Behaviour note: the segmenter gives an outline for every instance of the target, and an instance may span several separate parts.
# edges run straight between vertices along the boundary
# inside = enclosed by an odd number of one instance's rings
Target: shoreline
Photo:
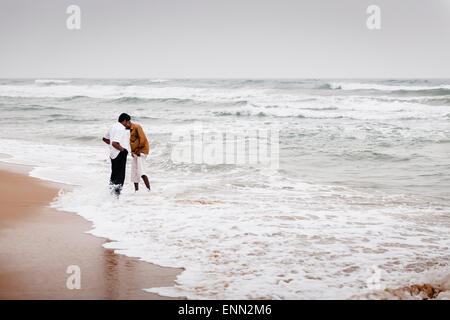
[[[144,291],[145,288],[172,286],[177,277],[184,269],[163,267],[115,253],[113,249],[106,249],[102,245],[110,240],[86,233],[93,225],[77,214],[57,210],[49,207],[49,203],[56,197],[60,189],[70,189],[71,186],[49,182],[28,176],[31,167],[7,163],[0,160],[0,278],[0,300],[11,299],[152,299],[183,299],[162,296]],[[81,289],[68,289],[65,282],[72,275],[66,272],[70,265],[80,266],[81,275]]]

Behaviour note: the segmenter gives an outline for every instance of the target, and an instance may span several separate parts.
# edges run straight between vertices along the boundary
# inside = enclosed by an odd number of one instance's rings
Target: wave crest
[[[35,84],[43,85],[47,85],[64,84],[72,82],[69,80],[49,79],[36,79],[35,82]]]

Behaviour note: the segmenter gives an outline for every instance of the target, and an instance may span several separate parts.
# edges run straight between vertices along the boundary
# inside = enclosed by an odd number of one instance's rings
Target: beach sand
[[[18,166],[1,163],[0,168],[0,299],[170,299],[156,294],[146,292],[141,289],[162,286],[172,286],[177,275],[183,271],[180,269],[162,267],[118,254],[101,246],[108,240],[85,233],[91,228],[91,223],[76,214],[58,211],[47,206],[61,188],[71,188],[29,177],[26,173],[31,169],[25,166]],[[68,289],[65,284],[70,274],[66,273],[69,265],[78,265],[81,271],[81,289]]]

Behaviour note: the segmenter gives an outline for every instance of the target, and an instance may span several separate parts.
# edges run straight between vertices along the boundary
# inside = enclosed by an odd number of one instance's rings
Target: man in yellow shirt
[[[145,134],[141,126],[135,123],[131,123],[130,130],[130,142],[132,159],[131,176],[133,182],[135,187],[135,191],[138,191],[140,178],[142,178],[148,190],[150,191],[150,185],[149,180],[145,172],[145,160],[148,155],[149,151],[149,144]]]

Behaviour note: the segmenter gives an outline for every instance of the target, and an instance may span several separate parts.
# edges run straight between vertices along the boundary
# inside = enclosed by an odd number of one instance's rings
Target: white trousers
[[[145,165],[144,163],[147,156],[146,154],[141,153],[139,157],[135,155],[132,157],[131,170],[131,178],[134,184],[135,183],[139,183],[142,175],[146,175],[145,170]]]

